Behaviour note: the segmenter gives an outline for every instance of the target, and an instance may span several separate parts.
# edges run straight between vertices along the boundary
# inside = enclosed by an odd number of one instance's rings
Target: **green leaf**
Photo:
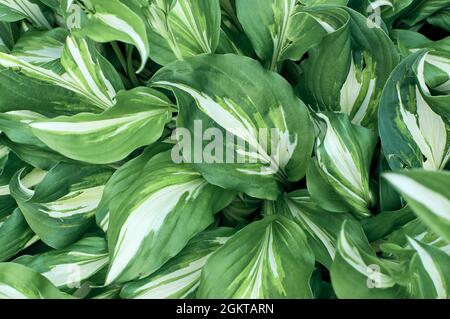
[[[393,72],[384,90],[379,113],[380,129],[380,134],[386,157],[392,169],[405,168],[422,168],[434,170],[444,168],[450,157],[450,138],[448,121],[445,117],[448,112],[448,103],[450,96],[431,96],[425,83],[423,74],[426,52],[420,51],[406,58]],[[440,105],[446,109],[441,109]]]
[[[391,72],[398,63],[398,55],[394,46],[385,31],[378,27],[369,24],[366,18],[350,9],[331,7],[324,7],[311,8],[310,14],[317,19],[321,19],[331,27],[320,44],[309,50],[308,58],[301,65],[303,72],[301,86],[301,97],[317,111],[332,111],[347,114],[353,123],[375,129],[379,103],[383,88]],[[336,57],[336,52],[340,53]]]
[[[127,283],[123,288],[121,292],[121,297],[125,299],[180,299],[187,298],[195,292],[200,283],[201,272],[205,264],[209,258],[216,250],[224,245],[234,233],[233,229],[223,228],[212,230],[208,230],[199,234],[191,240],[183,250],[175,257],[162,266],[157,272],[146,278],[135,282]]]
[[[170,120],[170,109],[171,103],[163,94],[148,88],[137,88],[131,91],[118,93],[116,105],[101,114],[78,114],[72,117],[60,117],[50,120],[38,120],[29,124],[33,132],[38,138],[52,149],[70,158],[88,163],[101,164],[112,163],[123,159],[137,148],[154,143],[161,137],[164,127]]]
[[[62,55],[61,62],[65,69],[66,73],[60,75],[52,71],[39,66],[33,65],[12,55],[5,54],[0,52],[0,65],[6,68],[17,69],[24,74],[32,78],[58,86],[65,88],[82,96],[101,109],[106,109],[114,105],[116,90],[122,87],[116,87],[112,84],[121,85],[120,80],[117,80],[118,75],[110,72],[108,75],[113,75],[114,79],[108,79],[104,72],[106,68],[109,72],[111,67],[108,62],[101,57],[92,44],[84,39],[78,39],[74,37],[67,37],[66,44]]]
[[[13,262],[26,266],[40,273],[49,280],[54,285],[59,288],[80,288],[82,283],[87,280],[106,267],[109,259],[106,240],[100,237],[87,236],[63,250],[53,250],[42,254],[31,256],[27,255],[17,258]]]
[[[40,6],[33,1],[25,0],[0,0],[0,21],[12,22],[20,20],[25,18],[29,20],[35,27],[42,29],[50,29],[52,28],[49,22],[45,16]]]
[[[53,286],[49,280],[37,272],[31,269],[21,265],[13,263],[0,263],[0,299],[73,299],[71,296],[61,292],[54,286]]]
[[[109,226],[110,210],[117,210],[123,199],[123,196],[134,181],[139,178],[145,166],[151,158],[161,152],[169,150],[172,146],[165,144],[155,144],[150,147],[146,148],[141,155],[121,166],[112,176],[106,185],[103,194],[102,199],[97,208],[96,213],[96,217],[97,225],[105,231],[106,233]]]
[[[18,172],[13,178],[10,185],[11,193],[16,200],[28,223],[33,231],[48,245],[56,249],[63,248],[80,239],[93,220],[96,208],[101,199],[104,186],[112,174],[111,169],[92,166],[82,166],[71,164],[59,164],[50,170],[41,182],[33,190],[28,187],[19,179],[22,171]]]
[[[312,291],[309,283],[314,269],[314,255],[308,245],[306,237],[299,225],[285,217],[272,215],[251,224],[240,231],[210,257],[203,270],[200,285],[197,294],[197,298],[234,299],[258,299],[271,298],[275,299],[290,298],[312,298]]]
[[[67,31],[61,28],[56,28],[49,31],[41,31],[31,30],[22,35],[14,46],[11,54],[22,60],[32,64],[39,65],[49,68],[48,64],[53,63],[58,67],[59,65],[54,62],[61,58],[64,49],[64,45],[67,35]]]
[[[28,225],[25,219],[19,209],[16,209],[12,214],[0,220],[0,246],[2,247],[2,251],[0,253],[0,261],[8,261],[12,257],[38,240],[38,238],[33,232]]]
[[[275,205],[274,210],[276,214],[280,214],[285,216],[292,220],[296,221],[305,233],[308,239],[308,242],[314,254],[317,261],[329,268],[330,268],[336,253],[337,245],[337,240],[342,224],[345,220],[352,219],[350,215],[331,213],[326,211],[319,207],[310,197],[307,191],[301,190],[284,195]]]
[[[438,172],[418,170],[413,170],[405,172],[385,174],[385,178],[401,193],[417,216],[429,227],[444,238],[450,243],[450,172]]]
[[[86,35],[98,42],[105,43],[103,42],[120,41],[134,45],[138,50],[141,56],[141,65],[137,72],[141,72],[144,68],[148,59],[150,51],[145,23],[143,16],[136,10],[127,4],[128,2],[117,0],[110,0],[106,2],[102,0],[82,0],[88,8],[88,17],[90,22],[82,28],[81,33]]]
[[[177,127],[181,129],[174,134],[180,141],[173,153],[181,153],[178,157],[187,162],[193,163],[209,183],[245,193],[253,197],[273,200],[277,198],[279,193],[278,183],[296,182],[304,177],[313,142],[313,130],[306,107],[295,95],[288,83],[277,74],[263,69],[255,60],[235,55],[210,55],[196,57],[169,65],[159,71],[152,80],[152,85],[172,88],[176,93],[180,110]],[[194,75],[202,73],[201,77]]]
[[[417,241],[413,239],[409,239],[410,244],[416,252],[416,254],[411,261],[410,270],[410,274],[412,281],[411,293],[414,298],[431,299],[446,299],[450,298],[450,276],[448,272],[450,265],[450,256],[436,248],[426,244]]]
[[[334,290],[338,298],[376,299],[396,299],[406,297],[406,292],[405,288],[397,284],[391,272],[403,272],[402,267],[395,262],[379,258],[371,248],[360,226],[354,222],[345,222],[340,233],[338,244],[338,250],[331,269],[331,279]]]
[[[183,0],[153,0],[145,11],[148,22],[150,26],[149,38],[151,49],[151,58],[161,65],[165,65],[177,60],[182,60],[188,57],[195,56],[204,53],[214,53],[219,43],[221,19],[221,14],[219,0],[199,0],[195,1]]]
[[[115,207],[111,207],[108,234],[108,243],[111,259],[107,280],[107,284],[114,282],[124,282],[145,277],[153,273],[172,257],[181,251],[190,239],[213,223],[213,215],[228,205],[236,194],[210,185],[189,164],[173,164],[169,151],[153,157],[142,170],[140,175],[125,193],[121,194],[122,202]]]
[[[346,114],[317,113],[317,122],[320,132],[316,145],[317,163],[312,164],[307,176],[309,191],[313,199],[325,209],[338,212],[351,211],[359,217],[367,217],[371,215],[370,210],[374,203],[374,198],[369,185],[369,174],[372,157],[376,144],[376,137],[371,130],[352,124]],[[321,184],[328,184],[327,193],[322,193]],[[326,194],[333,193],[332,198]],[[346,205],[350,209],[345,209]]]

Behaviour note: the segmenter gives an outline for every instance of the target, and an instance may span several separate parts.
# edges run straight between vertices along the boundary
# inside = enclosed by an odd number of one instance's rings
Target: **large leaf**
[[[251,224],[237,233],[226,244],[210,257],[203,270],[200,286],[197,293],[197,298],[209,298],[258,299],[271,298],[275,299],[286,298],[312,298],[312,291],[310,285],[310,281],[314,267],[314,255],[308,245],[306,237],[299,225],[283,216],[272,215],[266,217],[262,220]]]
[[[182,160],[192,163],[210,183],[226,188],[243,192],[255,197],[275,200],[278,196],[279,190],[278,183],[296,182],[304,177],[313,142],[313,131],[306,107],[295,95],[288,83],[277,74],[263,69],[255,60],[235,55],[210,55],[196,57],[172,64],[160,70],[152,80],[152,85],[172,88],[176,92],[180,109],[177,125],[179,129],[175,134],[179,139],[178,151],[182,151]]]
[[[35,233],[48,245],[54,248],[63,248],[81,238],[83,234],[93,221],[96,208],[101,199],[104,186],[112,173],[111,169],[92,166],[82,166],[70,164],[59,164],[50,170],[42,181],[38,184],[34,190],[27,187],[21,182],[20,178],[22,171],[18,172],[13,178],[10,185],[11,193],[16,200],[28,223]]]
[[[307,191],[301,190],[284,195],[275,205],[274,212],[277,214],[281,214],[297,222],[307,236],[308,241],[317,261],[330,268],[336,253],[338,236],[343,222],[348,219],[351,219],[351,215],[331,213],[324,210],[311,199]]]
[[[151,144],[161,137],[165,124],[169,122],[171,102],[162,94],[149,88],[137,88],[131,91],[118,93],[117,102],[115,106],[101,114],[79,114],[72,117],[60,117],[50,120],[38,120],[29,124],[34,134],[52,149],[72,159],[97,164],[112,163],[123,159],[139,147]]]
[[[140,177],[143,169],[151,158],[161,152],[169,150],[172,146],[164,144],[155,144],[150,147],[146,148],[141,155],[123,165],[115,172],[106,185],[103,194],[101,202],[100,202],[96,211],[96,219],[98,226],[106,232],[109,226],[110,210],[113,209],[117,209],[121,203],[123,194],[125,194],[131,184]]]
[[[106,241],[102,237],[87,236],[63,250],[53,250],[42,254],[31,256],[27,255],[17,258],[12,262],[21,264],[37,271],[52,282],[57,288],[80,288],[82,283],[87,280],[106,267],[109,260]]]
[[[186,0],[152,0],[145,13],[151,30],[149,36],[150,44],[152,49],[151,54],[152,59],[161,65],[165,65],[171,62],[204,53],[214,53],[218,45],[220,33],[221,15],[219,0],[198,0],[194,1]]]
[[[354,124],[361,125],[372,128],[376,128],[376,121],[379,103],[383,88],[391,72],[398,62],[398,55],[394,46],[385,31],[378,27],[369,25],[366,18],[350,9],[323,7],[317,7],[310,10],[311,15],[327,22],[332,28],[320,44],[309,51],[308,59],[301,64],[303,72],[301,86],[301,95],[315,110],[340,112],[348,115]]]
[[[440,299],[446,299],[450,298],[450,277],[448,270],[450,267],[450,256],[436,248],[426,244],[417,241],[413,239],[409,239],[410,244],[417,253],[411,261],[410,269],[410,273],[412,280],[411,294],[415,298]]]
[[[397,173],[389,173],[384,175],[387,179],[404,197],[413,210],[425,224],[438,234],[445,238],[450,243],[450,172],[437,172],[417,170],[412,171]]]
[[[71,299],[71,296],[61,292],[46,278],[37,272],[31,269],[21,265],[12,263],[0,263],[0,299]]]
[[[143,70],[148,59],[150,50],[148,41],[147,32],[143,16],[136,10],[132,1],[110,0],[106,2],[103,0],[83,0],[88,10],[88,16],[90,21],[87,25],[83,26],[82,33],[87,35],[96,41],[101,42],[119,41],[132,44],[137,48],[141,56],[141,65],[138,72]]]
[[[64,48],[64,44],[67,36],[67,31],[61,28],[57,28],[49,31],[41,31],[31,30],[22,35],[14,46],[12,52],[13,55],[22,60],[32,64],[48,66],[51,62],[55,64],[54,68],[60,67],[59,63],[54,63],[57,61],[61,58]]]
[[[236,194],[208,184],[206,180],[188,164],[174,164],[170,156],[170,152],[165,152],[153,157],[142,170],[140,175],[125,193],[121,194],[122,202],[115,207],[111,207],[108,232],[108,244],[111,257],[111,262],[106,283],[123,282],[146,277],[156,271],[166,262],[182,250],[190,239],[214,222],[213,216],[231,202]]]
[[[320,133],[316,145],[316,158],[310,165],[307,176],[308,184],[308,189],[313,199],[325,209],[338,212],[351,211],[360,217],[370,217],[370,209],[373,205],[375,200],[370,188],[369,179],[369,174],[372,157],[376,144],[376,137],[371,130],[352,124],[346,114],[317,113],[318,119],[317,123],[320,127]]]
[[[277,70],[280,63],[287,59],[295,60],[299,60],[309,48],[319,43],[322,37],[327,34],[329,25],[320,18],[311,16],[306,9],[322,3],[346,5],[347,0],[317,1],[308,1],[288,0],[268,0],[264,1],[254,0],[237,0],[236,4],[238,17],[257,54],[265,63],[270,70]]]
[[[424,80],[424,67],[426,52],[420,51],[406,58],[393,72],[383,92],[379,114],[380,134],[386,157],[392,169],[421,167],[432,170],[444,168],[450,157],[450,128],[447,116],[449,112],[448,103],[450,99],[450,95],[431,96]]]
[[[84,39],[79,39],[75,37],[68,37],[62,55],[61,62],[66,72],[61,75],[51,70],[39,66],[33,65],[15,56],[6,54],[0,52],[0,65],[7,68],[20,70],[24,74],[32,78],[58,86],[65,88],[82,96],[101,109],[106,109],[114,105],[116,90],[123,88],[122,84],[118,75],[114,73],[112,67],[96,50],[90,42]]]
[[[152,275],[136,282],[127,283],[121,291],[121,297],[127,299],[176,299],[187,298],[194,294],[200,283],[201,272],[205,264],[209,258],[216,250],[224,245],[234,233],[233,229],[223,228],[212,230],[208,230],[199,234],[191,240],[183,250]]]
[[[33,232],[28,225],[25,219],[19,209],[16,209],[13,213],[5,218],[0,219],[0,245],[2,249],[0,253],[0,261],[6,261],[8,260],[22,250],[26,248],[38,240],[38,238]]]
[[[392,272],[400,272],[404,271],[400,264],[392,261],[382,259],[377,256],[370,246],[360,226],[354,222],[344,222],[339,238],[337,253],[331,269],[331,277],[333,288],[339,298],[363,298],[374,299],[399,298],[406,297],[406,288],[398,285]]]

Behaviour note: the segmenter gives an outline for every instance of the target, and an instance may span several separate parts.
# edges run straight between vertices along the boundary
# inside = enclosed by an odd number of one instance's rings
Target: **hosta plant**
[[[126,298],[450,298],[450,3],[446,0],[195,0],[0,0],[0,298]]]

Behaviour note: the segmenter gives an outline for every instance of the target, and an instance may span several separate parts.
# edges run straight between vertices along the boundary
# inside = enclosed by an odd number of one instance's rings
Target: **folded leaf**
[[[150,44],[152,49],[151,54],[152,59],[161,65],[165,65],[177,60],[182,60],[188,57],[198,55],[204,53],[214,53],[218,45],[220,33],[221,15],[219,0],[199,0],[195,1],[183,0],[152,0],[145,12],[151,31],[149,35]]]
[[[163,266],[155,273],[148,277],[136,282],[127,283],[121,291],[121,297],[125,299],[179,299],[186,298],[195,293],[200,283],[201,272],[208,259],[216,250],[224,245],[234,233],[233,229],[222,228],[210,230],[201,233],[192,239],[182,251]]]
[[[371,215],[369,209],[374,203],[374,198],[369,185],[369,172],[373,154],[376,144],[376,138],[371,130],[359,126],[353,125],[345,114],[317,113],[320,132],[316,145],[317,163],[314,159],[308,171],[308,189],[313,199],[326,210],[339,212],[350,211],[359,217],[367,217]],[[323,183],[329,192],[323,194]]]
[[[379,116],[381,138],[386,157],[392,169],[405,168],[423,168],[431,170],[443,169],[450,158],[450,129],[448,121],[445,116],[448,112],[448,101],[450,101],[450,95],[444,96],[431,96],[424,81],[424,67],[426,52],[420,51],[406,58],[393,72],[383,92]]]
[[[18,263],[35,270],[40,273],[54,284],[57,288],[80,288],[82,283],[87,280],[106,267],[109,260],[106,241],[100,237],[88,236],[64,249],[60,250],[53,250],[42,254],[31,256],[26,255],[18,258],[12,262]]]
[[[150,50],[148,40],[147,33],[143,16],[128,5],[128,1],[110,0],[106,2],[102,0],[83,0],[88,9],[90,22],[84,26],[81,32],[96,41],[101,42],[119,41],[132,44],[137,48],[141,56],[141,65],[138,72],[141,72],[144,68],[148,59]]]
[[[11,193],[16,200],[28,223],[35,233],[48,245],[56,249],[63,248],[81,238],[95,216],[95,210],[101,199],[105,184],[112,174],[111,169],[92,166],[82,166],[71,164],[59,164],[50,170],[42,181],[32,190],[22,183],[20,179],[22,171],[18,172],[13,178],[10,185]]]
[[[331,269],[331,279],[334,291],[339,298],[376,299],[403,298],[407,296],[405,287],[399,286],[391,272],[403,272],[401,265],[395,262],[379,258],[371,248],[361,228],[357,223],[351,222],[344,222],[339,238],[337,254]]]
[[[0,253],[0,261],[7,261],[14,256],[19,252],[26,248],[35,242],[39,239],[30,228],[27,223],[25,219],[19,209],[15,209],[13,213],[5,218],[0,219],[0,245],[2,249]]]
[[[369,25],[368,19],[348,8],[324,7],[311,8],[310,14],[318,19],[323,19],[329,26],[334,26],[319,45],[312,48],[307,59],[301,65],[303,72],[301,86],[301,97],[317,111],[333,111],[347,114],[353,123],[375,129],[379,103],[383,88],[391,72],[398,63],[398,55],[394,46],[385,31],[378,27]],[[338,57],[335,52],[339,52]]]
[[[170,152],[165,152],[153,157],[142,170],[139,177],[122,196],[122,201],[114,210],[111,206],[108,234],[108,240],[111,262],[106,283],[123,282],[143,278],[153,273],[172,257],[181,251],[190,239],[214,222],[213,215],[228,205],[236,194],[210,185],[189,164],[174,164],[170,157]]]
[[[21,265],[12,263],[0,263],[0,299],[72,299],[73,297],[64,293],[59,291],[55,286],[53,286],[49,280],[37,272],[31,269]]]
[[[305,9],[321,3],[317,3],[293,0],[269,0],[265,1],[251,0],[237,0],[236,4],[238,17],[257,54],[266,64],[269,69],[273,70],[277,70],[279,63],[287,59],[300,60],[304,53],[311,47],[319,43],[322,37],[327,34],[327,30],[328,24],[320,19],[309,15]],[[327,1],[327,4],[345,4],[347,0],[334,0],[332,1]]]
[[[263,220],[251,224],[237,233],[221,248],[210,257],[203,270],[200,285],[197,294],[197,298],[209,298],[258,299],[271,298],[275,299],[290,298],[312,298],[312,291],[309,283],[314,269],[314,256],[308,245],[306,237],[301,228],[294,222],[282,216],[266,216]]]
[[[319,207],[316,203],[312,201],[307,191],[302,190],[287,194],[281,198],[275,205],[274,210],[276,214],[281,214],[292,220],[296,221],[305,233],[308,239],[308,242],[314,254],[317,261],[329,268],[330,268],[336,253],[337,241],[342,224],[346,220],[351,219],[351,216],[347,214],[338,214],[328,212]]]

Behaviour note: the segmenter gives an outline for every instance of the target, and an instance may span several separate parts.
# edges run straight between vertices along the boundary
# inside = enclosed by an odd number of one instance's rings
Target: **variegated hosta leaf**
[[[429,227],[435,232],[445,238],[450,244],[450,172],[437,172],[417,170],[406,172],[384,174],[386,179],[401,193],[418,217]]]
[[[150,159],[161,152],[169,150],[172,146],[168,144],[153,144],[153,145],[145,149],[141,155],[121,166],[112,176],[106,185],[103,194],[102,199],[97,208],[96,213],[96,217],[97,225],[105,232],[107,232],[109,226],[110,210],[117,210],[122,200],[122,196],[133,182],[140,177],[143,169]]]
[[[0,53],[0,65],[6,68],[17,69],[24,74],[30,77],[53,85],[60,86],[76,93],[82,96],[101,109],[106,109],[115,105],[115,99],[116,91],[123,88],[120,78],[111,65],[100,55],[89,41],[68,36],[62,56],[61,61],[66,73],[60,75],[52,71],[39,66],[33,65],[15,56],[2,53]]]
[[[230,204],[236,193],[208,184],[206,180],[188,164],[173,164],[170,152],[164,152],[152,158],[142,170],[140,176],[129,187],[127,191],[121,194],[121,204],[111,208],[110,213],[108,233],[108,240],[111,262],[106,283],[123,282],[143,278],[153,273],[172,257],[181,251],[189,240],[212,223],[214,214]]]
[[[316,146],[316,153],[317,159],[313,160],[308,169],[308,189],[313,199],[326,210],[339,212],[350,211],[359,217],[367,217],[371,215],[369,209],[374,203],[374,198],[369,185],[369,174],[372,157],[377,141],[372,131],[360,126],[353,125],[345,114],[317,113],[317,121],[320,131]]]
[[[138,12],[141,10],[133,1],[110,0],[106,1],[102,0],[82,0],[88,11],[88,16],[91,22],[84,26],[81,32],[98,42],[120,41],[134,45],[139,51],[141,58],[141,65],[137,72],[141,72],[144,68],[148,59],[150,51],[144,16]]]
[[[216,250],[224,245],[234,233],[234,230],[226,228],[213,229],[201,233],[192,239],[182,251],[163,266],[155,273],[148,277],[136,282],[127,283],[121,291],[121,297],[125,299],[178,299],[187,298],[194,294],[200,283],[201,272],[208,259]]]
[[[204,53],[214,53],[219,43],[221,19],[221,13],[219,0],[198,0],[194,1],[186,0],[151,0],[149,6],[144,10],[151,30],[149,36],[151,48],[151,58],[161,65],[165,65],[177,60],[182,60],[188,57],[198,55]]]
[[[434,247],[417,241],[413,239],[409,239],[410,244],[414,249],[416,254],[411,261],[410,268],[410,275],[412,279],[411,290],[411,294],[413,298],[430,299],[450,299],[450,274],[448,270],[450,269],[450,257],[449,255]]]
[[[38,138],[52,149],[70,158],[88,163],[101,164],[112,163],[123,159],[136,149],[153,143],[161,137],[164,127],[171,119],[170,107],[171,103],[164,95],[152,89],[141,87],[128,92],[123,91],[117,95],[117,104],[101,114],[80,114],[70,117],[60,117],[50,120],[38,120],[29,124],[33,132]]]
[[[394,46],[385,31],[378,27],[368,25],[368,19],[350,9],[331,7],[312,8],[310,14],[318,19],[323,19],[325,23],[332,26],[339,20],[339,25],[329,28],[329,33],[318,46],[312,48],[309,52],[309,57],[302,65],[303,75],[300,89],[302,98],[317,111],[333,111],[347,114],[354,124],[372,128],[376,128],[376,123],[378,108],[383,88],[391,72],[398,62],[398,55]]]
[[[343,222],[348,219],[351,219],[351,216],[346,214],[338,214],[327,212],[318,206],[310,197],[307,191],[302,190],[287,194],[280,198],[274,205],[274,212],[285,216],[292,220],[296,221],[303,230],[308,238],[308,242],[315,256],[317,261],[330,268],[336,253],[337,239]]]
[[[153,77],[152,84],[174,89],[177,95],[180,111],[177,124],[178,130],[175,134],[180,141],[173,153],[181,152],[184,161],[192,163],[210,183],[226,188],[236,190],[257,198],[276,199],[279,193],[278,184],[299,181],[304,175],[313,144],[313,129],[305,105],[295,96],[293,91],[286,81],[277,74],[263,69],[259,63],[248,58],[234,55],[211,55],[196,57],[164,67]],[[201,78],[195,75],[201,73]]]
[[[27,62],[34,65],[39,65],[49,69],[53,69],[56,71],[61,68],[58,60],[61,58],[64,49],[64,45],[67,35],[67,31],[61,28],[57,28],[49,31],[39,31],[31,30],[22,35],[14,46],[11,54],[23,61]]]
[[[25,266],[13,263],[0,263],[0,299],[71,299],[73,297],[60,291],[46,278],[37,272]]]
[[[444,238],[430,230],[419,218],[416,218],[389,234],[385,239],[381,241],[380,246],[381,251],[388,255],[393,254],[402,254],[406,255],[415,249],[410,245],[410,238],[420,242],[434,247],[450,255],[450,245]]]
[[[17,36],[18,30],[17,26],[14,24],[0,21],[0,52],[3,52],[8,53],[12,48],[16,40],[15,37]]]
[[[40,273],[57,287],[65,289],[80,288],[81,284],[95,275],[107,266],[109,258],[106,241],[103,237],[87,236],[65,249],[51,251],[37,255],[31,256],[26,255],[18,258],[12,262],[18,263],[28,267]]]
[[[0,21],[12,22],[17,21],[23,19],[28,19],[36,28],[43,29],[51,29],[52,27],[46,17],[40,6],[34,1],[26,0],[0,0]]]
[[[417,25],[429,17],[445,9],[450,7],[450,4],[445,0],[430,0],[428,1],[415,1],[414,5],[414,9],[409,11],[407,15],[401,19],[402,23],[410,27]]]
[[[0,156],[1,160],[0,163],[2,164],[0,168],[0,220],[10,215],[17,206],[13,198],[10,196],[9,183],[11,179],[17,171],[27,166],[24,162],[22,162],[5,144],[4,146],[2,142],[0,145]]]
[[[19,209],[16,209],[12,214],[0,219],[0,247],[2,247],[0,254],[0,261],[6,261],[15,256],[19,252],[26,248],[38,240],[38,238],[33,232],[28,225],[25,219]]]
[[[254,50],[239,21],[237,16],[235,0],[220,0],[222,14],[221,21],[221,29],[220,40],[216,52],[221,54],[232,53],[252,57],[256,57]]]
[[[450,38],[448,37],[438,41],[432,41],[420,33],[407,30],[395,30],[394,36],[403,55],[407,56],[411,53],[413,53],[422,49],[426,49],[429,51],[425,58],[425,62],[423,74],[426,85],[432,90],[436,91],[443,94],[450,94]]]
[[[310,285],[311,276],[314,270],[314,256],[307,242],[306,236],[299,225],[283,216],[273,215],[251,224],[237,233],[221,248],[210,257],[203,270],[200,285],[197,294],[197,298],[210,298],[257,299],[272,298],[276,299],[283,298],[312,298],[312,291]]]
[[[239,193],[230,205],[223,210],[222,212],[224,220],[223,221],[226,225],[230,226],[235,226],[241,224],[245,224],[249,223],[251,216],[260,208],[261,204],[261,200],[249,197],[249,196],[242,193]]]
[[[59,164],[50,170],[42,181],[33,190],[26,186],[20,179],[22,171],[18,172],[13,178],[10,185],[11,193],[16,200],[27,221],[31,228],[40,238],[46,244],[56,249],[63,248],[81,238],[84,233],[94,218],[96,208],[101,199],[105,184],[112,174],[112,169],[93,166],[82,166],[70,164]]]
[[[396,281],[396,277],[395,273],[400,273],[404,272],[402,265],[394,261],[379,258],[370,246],[361,228],[357,223],[346,221],[342,227],[339,237],[336,256],[331,269],[331,279],[334,290],[338,298],[375,299],[381,298],[384,299],[406,297],[406,291],[405,287],[398,285]]]
[[[450,95],[431,96],[424,80],[424,66],[427,53],[420,51],[409,56],[397,67],[391,76],[384,90],[379,113],[380,134],[386,157],[392,169],[422,167],[429,170],[444,169],[450,157],[450,127],[448,119]]]
[[[348,0],[316,1],[278,0],[267,0],[263,1],[255,0],[236,0],[237,13],[240,21],[256,52],[270,70],[276,70],[281,62],[288,59],[295,60],[300,60],[304,53],[311,47],[319,43],[322,37],[326,35],[330,27],[329,23],[310,15],[306,10],[311,7],[325,3],[332,4],[345,5]]]

